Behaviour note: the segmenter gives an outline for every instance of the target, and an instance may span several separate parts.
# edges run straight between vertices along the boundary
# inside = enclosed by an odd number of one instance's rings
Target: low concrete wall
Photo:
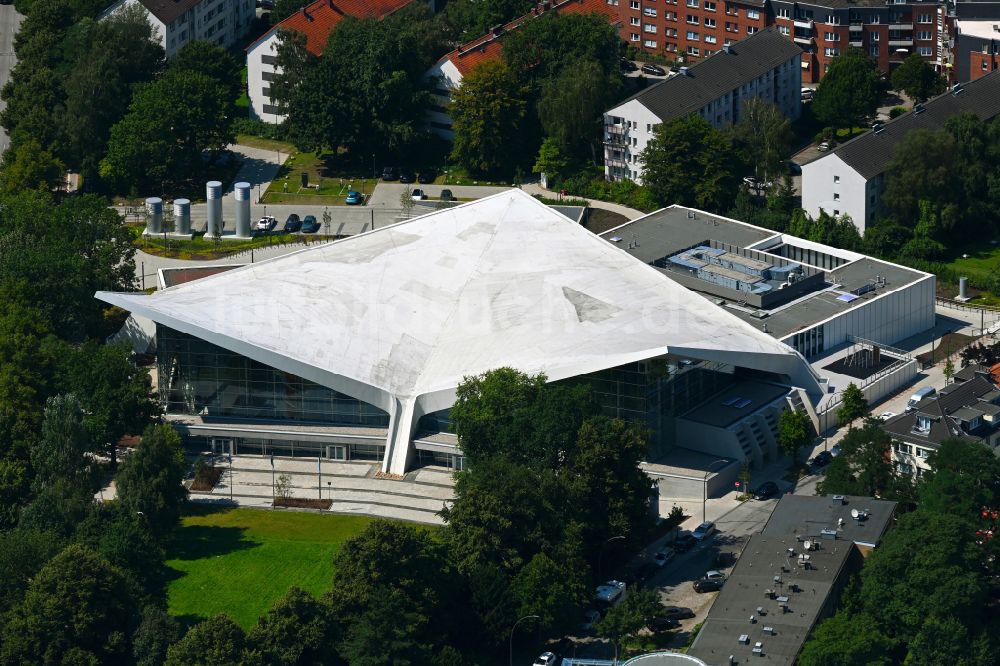
[[[885,397],[895,394],[914,381],[918,372],[918,363],[916,359],[912,359],[896,370],[885,376],[863,387],[862,391],[869,405],[875,405]],[[836,428],[840,425],[836,413],[841,403],[839,399],[828,407],[818,413],[820,432],[824,432]]]

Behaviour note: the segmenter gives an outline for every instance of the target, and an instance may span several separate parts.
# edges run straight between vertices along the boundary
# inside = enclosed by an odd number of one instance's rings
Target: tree
[[[801,410],[786,410],[781,413],[778,419],[778,444],[784,453],[796,461],[800,449],[812,442],[812,424],[807,414]]]
[[[284,597],[275,603],[267,613],[259,619],[247,636],[247,648],[255,653],[263,664],[278,666],[291,666],[328,663],[328,655],[334,651],[333,637],[336,627],[332,626],[330,609],[311,595],[297,587],[292,587]]]
[[[950,357],[947,357],[945,365],[943,369],[943,374],[946,380],[946,384],[950,384],[955,373],[954,363]]]
[[[654,618],[661,612],[662,606],[657,593],[653,590],[647,589],[635,589],[626,596],[625,600],[610,609],[604,617],[596,626],[597,634],[612,641],[620,652],[624,652],[625,639],[634,638],[650,619]]]
[[[837,416],[842,425],[846,423],[851,428],[853,428],[853,421],[867,413],[869,409],[867,400],[861,390],[852,381],[841,394],[841,405],[837,411]]]
[[[434,663],[432,646],[421,638],[430,635],[430,617],[418,613],[400,591],[385,587],[379,594],[372,597],[367,605],[363,607],[348,628],[339,649],[340,656],[351,666],[380,666],[387,664],[411,665]],[[446,625],[436,623],[436,629]]]
[[[752,98],[742,102],[740,109],[740,121],[732,127],[733,142],[743,161],[762,182],[768,182],[785,172],[785,161],[790,154],[794,137],[789,119],[774,105],[758,98]]]
[[[169,647],[179,641],[183,633],[179,624],[167,612],[155,605],[148,605],[143,608],[139,625],[136,630],[133,639],[133,656],[136,666],[161,666],[165,661]]]
[[[555,79],[583,63],[594,64],[604,76],[600,78],[607,86],[612,75],[617,73],[621,49],[621,42],[617,29],[611,25],[605,16],[597,13],[583,14],[546,13],[521,25],[519,29],[507,35],[502,43],[503,59],[513,73],[517,74],[536,91],[540,91],[546,83]]]
[[[726,210],[731,203],[737,180],[731,166],[735,159],[730,139],[699,116],[694,114],[655,126],[652,138],[640,156],[643,166],[643,182],[657,203],[661,205],[677,204],[719,211]]]
[[[454,141],[451,158],[473,173],[492,174],[510,171],[521,157],[521,120],[525,117],[527,92],[504,62],[492,59],[481,64],[463,79],[461,87],[453,91],[450,112],[453,122]]]
[[[838,128],[852,128],[864,123],[865,119],[874,113],[877,108],[879,100],[879,83],[878,76],[874,63],[859,49],[851,47],[828,63],[824,76],[816,90],[811,106],[814,114],[823,124]]]
[[[93,443],[84,423],[83,405],[72,395],[53,397],[47,402],[40,440],[31,450],[31,461],[35,474],[33,484],[37,492],[47,487],[59,487],[64,491],[72,492],[77,490],[90,495],[97,489],[95,473],[87,456],[94,451]]]
[[[534,173],[544,173],[550,188],[560,180],[567,172],[570,165],[570,160],[563,152],[557,140],[548,136],[542,143],[534,165],[532,169]]]
[[[5,158],[2,170],[2,184],[4,192],[13,193],[28,189],[52,190],[62,182],[65,168],[61,161],[40,145],[37,140],[31,138],[19,143],[9,154],[9,161]]]
[[[113,565],[128,573],[135,580],[137,589],[147,598],[153,601],[163,598],[167,572],[164,562],[164,551],[146,525],[145,519],[117,502],[94,505],[87,516],[78,525],[74,538],[76,542],[87,545]]]
[[[477,2],[473,0],[455,0],[445,5],[443,17],[456,41],[462,42],[477,38],[489,31],[493,26],[502,25],[529,12],[534,4],[531,0],[496,0],[492,2]]]
[[[590,599],[590,591],[586,577],[586,568],[582,562],[566,562],[558,563],[544,553],[537,553],[511,581],[511,592],[518,605],[517,613],[519,617],[531,614],[539,615],[538,625],[544,633],[561,634],[577,628],[581,609]]]
[[[899,66],[892,71],[891,82],[894,89],[903,91],[916,102],[924,102],[930,97],[943,93],[945,86],[944,78],[927,62],[918,53],[911,53]]]
[[[208,77],[227,90],[226,97],[234,101],[243,91],[243,77],[241,73],[241,65],[227,50],[212,42],[204,40],[193,40],[186,44],[170,58],[167,71],[202,74]]]
[[[181,640],[168,649],[165,666],[242,666],[246,637],[244,631],[231,619],[225,615],[217,615],[192,627]]]
[[[566,68],[555,76],[542,82],[537,107],[538,115],[547,137],[554,138],[567,153],[578,158],[593,158],[602,138],[603,113],[618,96],[621,80],[617,72],[608,72],[596,61],[583,61]]]
[[[58,535],[48,532],[24,529],[13,530],[0,532],[0,569],[5,573],[0,578],[0,614],[5,614],[20,604],[29,585],[44,565],[63,549],[64,544]]]
[[[115,478],[119,502],[130,511],[141,514],[153,533],[162,538],[169,534],[179,522],[182,505],[187,495],[187,490],[182,484],[186,469],[180,437],[169,425],[148,426],[136,450],[123,461]]]
[[[4,641],[0,653],[2,663],[45,664],[74,663],[127,663],[131,656],[130,638],[137,623],[138,610],[134,595],[123,573],[88,548],[72,544],[47,563],[30,583],[22,603],[11,617],[3,633]]]
[[[867,419],[861,428],[849,430],[840,443],[841,453],[832,460],[825,471],[824,479],[818,484],[818,492],[825,494],[841,494],[867,496],[877,496],[885,499],[906,500],[911,496],[910,477],[897,475],[891,459],[891,438],[881,427],[881,421],[877,419]]]
[[[157,191],[167,183],[189,178],[191,174],[200,172],[204,153],[218,153],[233,140],[234,99],[229,96],[229,90],[207,75],[196,72],[171,69],[156,81],[137,88],[125,117],[111,128],[106,155],[100,166],[100,175],[122,192],[137,189]]]
[[[940,212],[942,224],[934,235],[943,241],[952,230],[958,220],[962,189],[959,176],[953,169],[963,168],[955,139],[947,130],[919,128],[908,133],[897,146],[887,169],[886,188],[882,199],[887,211],[897,221],[913,229],[912,220],[917,220],[920,215],[920,200],[933,202],[935,209]]]

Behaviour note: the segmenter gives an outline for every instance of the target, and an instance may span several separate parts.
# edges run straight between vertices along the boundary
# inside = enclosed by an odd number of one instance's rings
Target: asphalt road
[[[13,42],[23,17],[16,12],[13,5],[0,5],[0,87],[7,83],[10,73],[16,62],[13,50]],[[0,128],[0,153],[6,150],[10,141],[5,133]],[[4,108],[4,103],[0,100],[0,109]]]

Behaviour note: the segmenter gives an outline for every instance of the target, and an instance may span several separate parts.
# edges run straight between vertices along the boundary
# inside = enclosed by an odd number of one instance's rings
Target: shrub
[[[888,114],[890,119],[894,119],[903,114],[907,111],[904,107],[896,106],[891,109]]]
[[[254,119],[243,117],[234,119],[233,124],[233,130],[236,135],[244,134],[272,140],[288,140],[288,133],[285,128],[284,124],[279,124],[269,123]]]

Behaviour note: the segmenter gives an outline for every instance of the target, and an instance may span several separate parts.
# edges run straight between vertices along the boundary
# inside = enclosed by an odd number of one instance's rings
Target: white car
[[[704,578],[706,580],[725,580],[727,575],[722,572],[716,570],[706,571]]]
[[[828,142],[824,141],[819,144],[817,148],[819,152],[826,152],[830,150],[830,145]]]
[[[705,541],[715,530],[715,526],[713,522],[707,521],[697,527],[691,535],[698,541]]]
[[[554,653],[546,651],[537,657],[532,666],[556,666],[560,660]]]
[[[427,197],[426,193],[420,188],[416,188],[411,191],[411,198],[415,201],[420,201],[426,199]]]
[[[894,412],[890,411],[885,411],[879,415],[879,418],[883,420],[888,420],[898,415]]]
[[[257,223],[255,228],[259,231],[267,231],[274,228],[277,224],[277,220],[272,216],[263,216]]]

